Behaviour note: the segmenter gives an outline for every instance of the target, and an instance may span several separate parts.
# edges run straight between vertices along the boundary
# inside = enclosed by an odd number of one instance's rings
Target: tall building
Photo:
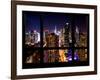
[[[82,47],[87,47],[87,33],[83,32],[81,33],[80,34],[80,39],[79,46]]]
[[[70,28],[71,28],[69,24],[70,23],[66,23],[66,25],[64,27],[64,47],[68,47],[71,39],[71,33],[70,30],[71,32]]]
[[[75,30],[75,45],[76,47],[79,46],[79,29],[76,25]]]
[[[62,49],[60,49],[59,52],[59,62],[68,62],[66,55],[67,48],[66,50]]]
[[[87,59],[87,49],[80,49],[79,51],[78,49],[78,54],[80,62],[81,61],[86,61]]]
[[[59,47],[64,47],[64,28],[62,29],[60,29],[59,40]]]
[[[44,30],[43,33],[43,47],[46,47],[47,46],[47,42],[48,38],[49,30]]]
[[[35,29],[34,31],[34,35],[33,33],[34,39],[34,43],[38,43],[39,40],[40,42],[40,35]]]
[[[48,33],[46,40],[47,44],[46,47],[59,47],[59,36],[55,35],[54,33],[50,33],[49,35]]]
[[[31,32],[29,31],[30,32],[26,32],[25,35],[25,43],[26,45],[30,45],[31,43]]]
[[[25,43],[26,45],[30,45],[31,46],[39,43],[40,41],[40,33],[35,30],[33,31],[34,30],[30,31],[27,33],[25,33]],[[39,45],[38,44],[38,46],[39,46]]]
[[[44,53],[44,62],[46,63],[59,62],[59,50],[45,50]]]

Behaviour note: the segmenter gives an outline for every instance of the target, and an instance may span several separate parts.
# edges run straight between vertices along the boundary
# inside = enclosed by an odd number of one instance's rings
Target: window
[[[48,67],[52,67],[77,66],[84,66],[89,65],[89,28],[89,14],[82,14],[68,13],[64,13],[46,12],[24,11],[22,12],[23,30],[23,64],[23,68],[39,68]]]

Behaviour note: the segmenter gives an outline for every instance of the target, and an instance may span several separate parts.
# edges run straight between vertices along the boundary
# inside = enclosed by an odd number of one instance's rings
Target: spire
[[[57,34],[57,29],[55,25],[54,33]]]
[[[79,30],[77,26],[76,27],[76,33],[79,33]]]

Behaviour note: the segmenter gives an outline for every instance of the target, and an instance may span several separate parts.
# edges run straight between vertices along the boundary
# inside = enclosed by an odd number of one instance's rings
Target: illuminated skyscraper
[[[48,30],[44,30],[43,35],[43,47],[46,47],[47,45],[48,37],[49,31]]]
[[[31,32],[29,31],[30,32],[26,32],[25,35],[25,43],[26,45],[30,45],[31,43]]]
[[[50,62],[49,63],[55,62],[59,62],[59,50],[55,50],[53,49],[51,50],[45,50],[44,53],[44,62],[46,63]]]
[[[43,33],[43,38],[46,39],[46,37],[49,33],[49,31],[48,30],[44,30]]]
[[[53,33],[51,33],[47,35],[47,40],[46,38],[47,46],[48,47],[58,47],[59,45],[59,37]]]
[[[40,40],[40,33],[38,33],[35,29],[34,31],[34,35],[33,33],[34,39],[34,43],[38,43]]]
[[[82,47],[87,47],[87,33],[83,32],[84,33],[80,33],[80,41],[79,46]]]
[[[68,34],[72,34],[70,32],[70,28],[71,28],[69,24],[70,23],[66,23],[66,25],[64,27],[64,47],[68,47],[69,45],[71,35]]]
[[[59,47],[64,47],[64,28],[62,29],[60,29],[59,40]]]
[[[78,49],[78,54],[80,62],[81,61],[86,61],[87,59],[87,49],[80,49],[79,51]]]
[[[79,29],[76,25],[75,34],[75,46],[79,46]]]
[[[38,45],[39,47],[40,37],[40,33],[35,30],[31,30],[33,31],[26,32],[25,35],[25,44],[30,46],[34,46],[33,45],[35,46]]]

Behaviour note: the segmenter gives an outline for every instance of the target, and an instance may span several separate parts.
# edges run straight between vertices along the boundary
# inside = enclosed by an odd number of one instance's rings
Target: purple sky
[[[24,20],[22,21],[24,21],[25,29],[26,33],[27,31],[36,30],[39,32],[40,32],[40,15],[42,15],[42,17],[44,29],[46,28],[47,29],[50,31],[54,30],[55,26],[56,26],[58,30],[62,28],[66,23],[70,23],[71,21],[71,17],[75,16],[73,17],[75,17],[74,21],[75,19],[75,25],[79,27],[80,32],[87,32],[88,24],[88,20],[89,16],[86,14],[72,14],[60,13],[56,13],[42,12],[35,12],[23,11],[23,16]]]

